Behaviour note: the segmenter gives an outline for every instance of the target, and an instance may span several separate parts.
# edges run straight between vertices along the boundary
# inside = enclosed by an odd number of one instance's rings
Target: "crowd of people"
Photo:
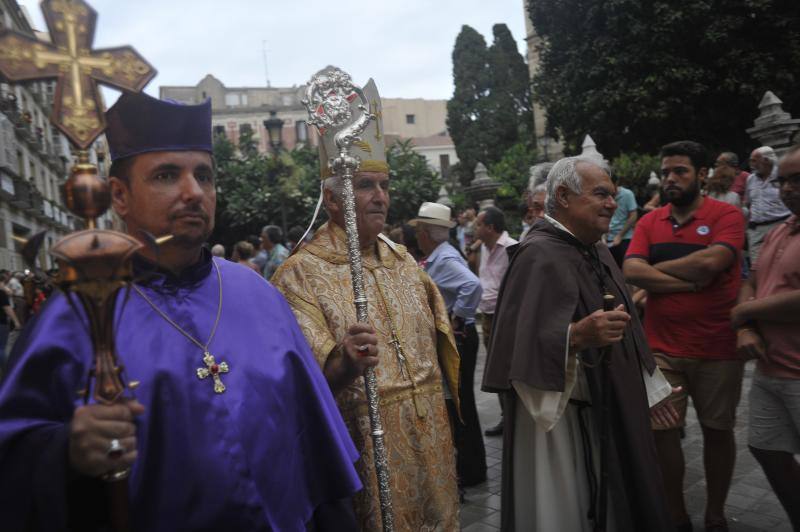
[[[5,364],[7,354],[15,342],[24,325],[28,320],[37,315],[54,289],[53,280],[56,270],[51,270],[45,274],[31,272],[30,270],[18,271],[0,270],[0,356],[1,366]]]
[[[487,458],[474,395],[475,382],[498,395],[503,415],[484,434],[503,437],[502,531],[692,530],[684,500],[681,438],[690,397],[702,429],[707,492],[705,530],[728,530],[724,507],[736,455],[734,433],[746,359],[757,359],[750,399],[748,443],[795,528],[800,528],[800,402],[800,146],[788,150],[781,159],[767,146],[752,152],[746,173],[734,153],[722,152],[712,166],[708,150],[694,141],[678,141],[662,147],[659,186],[640,205],[624,180],[598,158],[567,157],[531,175],[522,227],[509,228],[504,211],[494,206],[452,213],[446,204],[423,202],[415,218],[394,228],[385,226],[392,191],[380,124],[372,122],[353,149],[362,166],[352,180],[368,321],[357,320],[345,228],[342,180],[327,167],[329,154],[338,153],[333,130],[321,134],[322,202],[328,220],[306,239],[302,229],[265,225],[259,238],[240,241],[230,250],[206,242],[213,229],[216,198],[209,103],[187,106],[126,92],[107,113],[112,204],[131,234],[174,235],[157,254],[147,247],[133,260],[134,284],[117,316],[116,341],[126,378],[136,383],[120,401],[106,402],[77,394],[93,371],[94,352],[82,316],[58,294],[43,309],[33,281],[0,271],[0,320],[27,328],[15,345],[0,386],[0,499],[7,530],[101,530],[118,516],[119,506],[105,504],[106,481],[129,483],[129,517],[135,530],[381,530],[383,521],[380,491],[389,489],[395,530],[457,530],[463,489],[487,481]],[[374,367],[389,470],[387,485],[379,485],[363,374]],[[381,117],[377,90],[371,81],[363,89]],[[481,340],[487,353],[484,375],[475,375]]]
[[[628,347],[659,371],[660,392],[646,394],[652,407],[669,394],[672,411],[638,421],[652,431],[654,476],[663,478],[663,493],[641,492],[634,479],[626,479],[623,491],[661,497],[672,522],[682,531],[692,527],[683,496],[684,463],[681,442],[689,396],[702,426],[708,495],[705,522],[707,530],[726,530],[724,508],[737,450],[734,435],[745,360],[758,358],[748,443],[796,526],[800,501],[788,485],[799,478],[793,454],[798,453],[797,402],[791,399],[792,381],[800,376],[800,353],[790,324],[798,319],[791,311],[800,309],[791,297],[791,288],[799,289],[800,256],[783,254],[792,234],[792,201],[798,201],[790,166],[800,152],[791,149],[786,156],[789,176],[782,177],[775,151],[765,146],[751,152],[748,171],[742,170],[736,153],[721,152],[712,165],[705,147],[688,141],[666,145],[661,154],[661,178],[657,189],[650,188],[640,204],[634,194],[604,162],[574,160],[577,166],[594,164],[609,176],[611,184],[605,189],[609,224],[583,244],[600,241],[623,273],[615,300],[624,302],[620,311],[641,321],[640,346]],[[420,206],[418,218],[382,231],[404,246],[435,283],[444,300],[460,356],[461,423],[452,423],[459,489],[486,481],[486,458],[472,390],[480,335],[487,351],[500,351],[499,358],[520,349],[518,326],[548,328],[540,313],[520,314],[524,301],[515,301],[511,317],[502,320],[503,330],[490,346],[501,285],[521,243],[510,236],[503,211],[492,205],[479,211],[469,206],[453,216],[448,206],[428,202]],[[525,511],[520,521],[537,530],[578,530],[587,523],[553,519],[585,513],[586,500],[576,502],[576,513],[551,500],[542,487],[516,486],[509,480],[507,492],[526,494],[510,506]],[[526,437],[547,441],[534,464],[526,464],[532,477],[539,470],[564,476],[547,445],[555,445],[554,426],[576,401],[591,404],[591,389],[571,390],[567,403],[553,412],[539,406],[528,411],[534,422]],[[525,194],[526,208],[518,236],[524,243],[538,220],[557,221],[555,204],[546,198],[556,198],[558,183],[551,165],[532,176]],[[498,393],[503,417],[484,431],[487,436],[503,435],[507,408],[514,412],[511,425],[519,428],[520,405],[533,402],[513,376],[502,373],[511,386],[485,385]],[[262,234],[261,260],[251,260],[268,280],[273,271],[266,262],[286,260],[287,248],[270,253],[281,237],[279,227],[267,226]],[[742,315],[741,309],[751,308],[759,278],[764,278],[761,298],[785,292],[777,309],[759,309],[759,315]],[[552,270],[535,275],[540,257],[521,268],[533,283],[559,286]],[[508,284],[521,283],[518,296],[533,301],[546,295],[525,292],[526,283],[509,274]],[[769,257],[758,261],[761,246],[774,231],[782,243],[768,246]],[[573,186],[580,192],[585,176],[573,167]],[[657,526],[647,521],[616,522],[617,527]],[[573,488],[589,483],[586,472],[579,472]],[[543,347],[532,344],[524,352],[527,359]],[[514,460],[513,470],[520,478],[525,464]],[[758,316],[774,318],[784,311],[776,323],[758,322]],[[504,444],[513,449],[520,428]],[[537,504],[522,504],[534,492]],[[625,512],[620,507],[614,514],[618,521]],[[449,401],[451,419],[459,418]],[[570,263],[565,255],[555,267]],[[664,516],[653,508],[650,516]],[[599,435],[588,433],[588,442]]]

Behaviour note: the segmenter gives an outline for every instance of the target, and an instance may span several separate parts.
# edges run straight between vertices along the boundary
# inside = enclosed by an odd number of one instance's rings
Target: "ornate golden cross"
[[[97,86],[97,81],[124,90],[138,92],[156,75],[155,69],[130,46],[98,50],[91,50],[97,15],[93,9],[81,0],[44,0],[41,5],[52,41],[52,45],[27,35],[10,30],[0,33],[0,71],[12,81],[57,78],[54,109],[50,120],[81,149],[87,149],[105,127],[102,98]]]
[[[220,379],[220,373],[225,373],[229,372],[229,367],[226,362],[216,363],[214,356],[207,352],[204,353],[203,361],[207,367],[205,368],[197,368],[196,372],[199,379],[205,379],[212,376],[214,383],[214,391],[217,393],[222,393],[227,389]]]
[[[378,103],[375,99],[370,102],[370,113],[375,115],[376,117],[375,121],[376,125],[376,133],[375,137],[379,142],[383,136],[381,129],[382,119],[382,112],[378,110]]]

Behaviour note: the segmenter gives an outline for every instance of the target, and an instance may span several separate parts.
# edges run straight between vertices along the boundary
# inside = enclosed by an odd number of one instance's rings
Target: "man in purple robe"
[[[0,388],[0,503],[4,530],[103,530],[108,526],[102,476],[130,469],[130,505],[133,530],[149,531],[204,530],[246,531],[355,530],[349,497],[362,487],[352,464],[358,457],[328,387],[284,298],[255,272],[224,260],[212,259],[202,246],[213,228],[216,194],[211,147],[210,103],[186,107],[138,94],[125,94],[107,113],[112,161],[110,182],[113,206],[132,234],[174,235],[156,257],[147,251],[133,259],[137,281],[124,305],[121,294],[117,311],[117,350],[128,380],[139,381],[134,400],[114,405],[86,404],[76,391],[84,387],[94,356],[84,317],[72,309],[63,296],[55,297],[22,334]]]

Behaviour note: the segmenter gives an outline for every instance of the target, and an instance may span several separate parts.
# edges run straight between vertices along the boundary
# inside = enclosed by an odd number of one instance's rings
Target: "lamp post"
[[[284,123],[284,121],[276,116],[276,111],[270,111],[270,118],[263,121],[264,126],[267,130],[269,143],[276,154],[281,149],[282,145],[281,136],[282,138],[282,130]]]
[[[282,148],[282,142],[281,140],[284,121],[276,116],[276,111],[270,111],[270,118],[262,122],[267,131],[269,143],[273,151],[276,158]],[[281,218],[283,234],[287,235],[286,209],[281,186],[279,182],[278,190],[281,198],[280,205]]]

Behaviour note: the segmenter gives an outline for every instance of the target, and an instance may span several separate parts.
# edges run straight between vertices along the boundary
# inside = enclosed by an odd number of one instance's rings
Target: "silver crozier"
[[[309,114],[309,123],[317,127],[321,134],[332,130],[338,154],[329,161],[330,169],[342,179],[345,226],[348,253],[357,319],[361,323],[367,323],[367,300],[364,287],[360,244],[356,222],[354,194],[352,180],[360,165],[360,159],[349,154],[352,144],[357,141],[375,116],[370,114],[368,102],[361,89],[353,84],[350,75],[334,66],[329,66],[314,75],[308,83],[304,102]],[[376,376],[373,368],[367,368],[364,376],[382,518],[384,532],[394,532],[394,522],[383,428],[379,411],[379,401]],[[357,108],[361,113],[353,113],[350,105],[354,98],[358,100]]]

